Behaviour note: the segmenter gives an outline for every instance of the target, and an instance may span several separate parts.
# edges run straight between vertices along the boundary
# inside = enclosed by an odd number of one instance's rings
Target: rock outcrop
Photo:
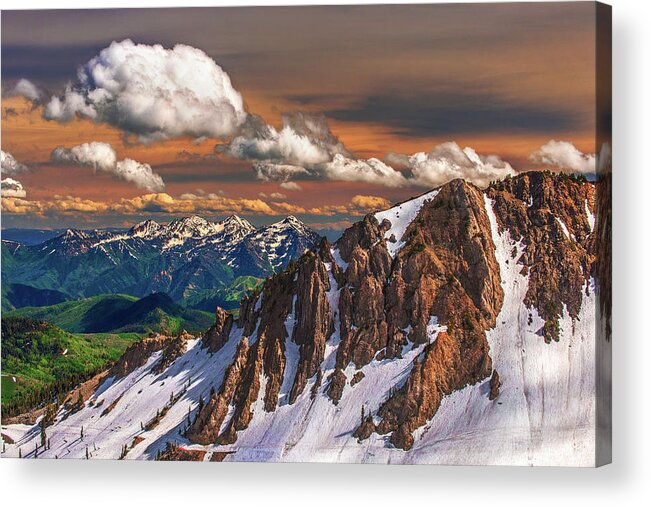
[[[212,354],[220,350],[228,340],[234,322],[233,315],[220,307],[217,307],[215,311],[215,324],[207,331],[202,340],[202,347],[207,348]]]
[[[595,257],[592,231],[587,212],[594,213],[594,185],[580,178],[541,172],[531,172],[495,183],[487,190],[487,195],[494,201],[494,209],[500,228],[508,230],[514,240],[521,240],[526,248],[518,261],[529,278],[529,286],[525,304],[535,308],[546,323],[541,331],[546,341],[558,340],[558,319],[562,314],[564,305],[571,317],[576,318],[580,309],[586,284],[590,276],[593,262]]]
[[[489,391],[489,400],[495,400],[499,395],[499,390],[501,386],[501,382],[500,380],[499,373],[494,369],[490,379],[489,386],[490,390]]]
[[[144,339],[129,346],[121,357],[109,371],[108,377],[116,377],[120,378],[125,376],[144,365],[153,354],[165,348],[174,342],[176,338],[162,335],[158,335],[154,337]]]

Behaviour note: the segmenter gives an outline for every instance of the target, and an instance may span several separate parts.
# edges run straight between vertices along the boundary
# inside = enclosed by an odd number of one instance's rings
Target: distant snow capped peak
[[[156,222],[152,220],[147,220],[139,223],[135,225],[128,231],[128,235],[132,237],[147,238],[155,237],[154,236],[162,230],[162,226]]]
[[[248,221],[242,218],[234,214],[229,216],[219,223],[226,229],[240,229],[246,234],[247,234],[255,230],[255,227]]]
[[[271,225],[274,226],[286,227],[288,226],[293,228],[299,232],[299,233],[304,234],[307,232],[307,225],[293,215],[289,215],[284,219]]]
[[[218,232],[223,228],[220,224],[210,222],[203,218],[196,215],[185,217],[172,221],[166,228],[166,232],[178,238],[201,237],[209,236]]]
[[[292,215],[291,215],[280,221],[260,228],[248,236],[249,241],[256,246],[258,250],[264,253],[275,270],[286,264],[289,259],[298,257],[306,250],[311,249],[320,236],[312,230],[305,224]]]
[[[64,240],[79,239],[86,239],[88,238],[88,234],[81,230],[68,228],[60,237]]]

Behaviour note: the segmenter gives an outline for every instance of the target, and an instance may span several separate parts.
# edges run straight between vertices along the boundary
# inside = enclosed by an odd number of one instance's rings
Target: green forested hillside
[[[29,318],[3,316],[1,352],[2,360],[2,403],[3,415],[11,415],[34,407],[41,403],[49,403],[55,399],[57,392],[64,392],[75,384],[103,370],[113,361],[117,360],[130,344],[140,339],[140,335],[133,333],[114,334],[110,333],[88,334],[73,334],[49,323]]]
[[[43,320],[53,324],[69,332],[78,333],[134,332],[145,333],[152,331],[170,334],[178,333],[182,328],[192,332],[206,330],[213,322],[214,318],[212,314],[202,311],[185,308],[175,303],[166,294],[156,293],[140,299],[132,296],[120,294],[103,295],[41,307],[26,307],[6,313],[7,316],[20,316]]]

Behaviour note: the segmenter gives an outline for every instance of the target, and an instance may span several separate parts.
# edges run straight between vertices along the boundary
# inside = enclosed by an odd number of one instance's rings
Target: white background
[[[614,300],[614,464],[598,469],[585,469],[348,465],[232,464],[0,460],[0,502],[5,506],[34,505],[178,505],[204,503],[211,506],[286,505],[318,506],[353,505],[489,505],[510,506],[651,505],[650,435],[651,431],[651,311],[649,269],[651,254],[649,219],[651,204],[647,171],[651,171],[649,115],[651,31],[650,3],[646,0],[613,0],[614,64]],[[300,4],[305,2],[235,2],[191,0],[190,4],[172,0],[92,1],[0,0],[1,9],[214,5],[275,4]],[[368,3],[361,1],[323,3]]]

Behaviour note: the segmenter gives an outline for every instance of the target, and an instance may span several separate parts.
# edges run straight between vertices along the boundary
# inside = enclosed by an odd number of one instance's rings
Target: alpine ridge
[[[139,297],[155,292],[165,292],[175,300],[196,308],[213,310],[216,302],[233,308],[239,299],[239,295],[313,246],[319,239],[318,235],[295,217],[289,217],[273,224],[257,228],[245,219],[232,215],[219,222],[211,222],[199,216],[184,217],[163,225],[151,220],[143,221],[124,231],[98,230],[91,231],[68,229],[60,235],[37,245],[19,247],[3,242],[3,281],[21,284],[35,288],[55,290],[68,294],[68,300],[108,293],[124,293]]]
[[[492,184],[484,191],[460,179],[382,212],[371,214],[348,228],[334,245],[325,240],[275,272],[242,301],[238,318],[218,307],[214,325],[200,338],[155,338],[132,345],[125,359],[130,366],[112,370],[77,411],[60,408],[45,430],[52,444],[38,456],[108,458],[153,459],[158,456],[245,461],[323,461],[400,463],[594,465],[595,445],[595,290],[595,185],[582,179],[544,173],[527,173]],[[2,428],[15,442],[10,451],[28,458],[40,433],[34,427],[14,425]],[[298,229],[292,217],[272,226],[288,235]],[[263,237],[269,229],[252,233],[250,244]]]

